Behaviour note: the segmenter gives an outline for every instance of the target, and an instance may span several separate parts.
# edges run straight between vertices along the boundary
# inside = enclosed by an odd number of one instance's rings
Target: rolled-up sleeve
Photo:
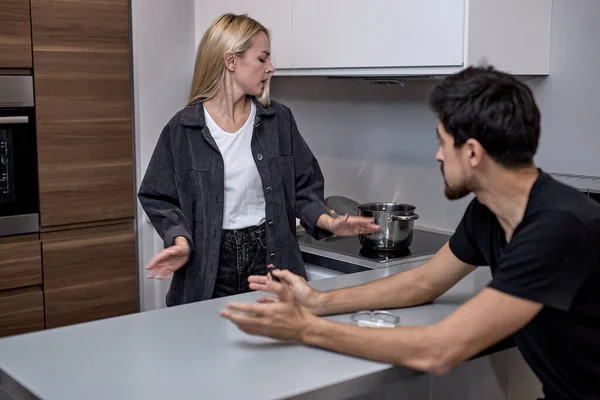
[[[193,243],[190,225],[181,209],[176,187],[173,157],[169,126],[167,125],[161,133],[138,192],[138,198],[142,207],[159,235],[163,240],[165,248],[173,245],[176,237],[181,236],[186,238],[193,250]]]
[[[324,203],[324,178],[319,163],[303,138],[300,133],[293,115],[290,110],[290,125],[292,129],[292,134],[294,157],[296,200],[295,209],[296,215],[306,232],[318,240],[325,238],[333,234],[329,231],[319,228],[316,223],[320,216],[328,211]]]

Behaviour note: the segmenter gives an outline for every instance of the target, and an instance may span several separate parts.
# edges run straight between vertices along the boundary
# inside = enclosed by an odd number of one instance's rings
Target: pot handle
[[[415,213],[414,214],[408,215],[394,215],[390,216],[390,219],[393,221],[413,221],[418,219],[419,217],[419,215]]]

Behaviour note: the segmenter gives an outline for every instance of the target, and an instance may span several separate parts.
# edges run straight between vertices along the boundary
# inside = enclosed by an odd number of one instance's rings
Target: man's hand
[[[308,310],[312,313],[318,315],[323,315],[325,312],[325,293],[315,290],[307,283],[305,279],[287,270],[280,270],[276,269],[270,272],[280,279],[281,283],[291,294],[297,303]],[[254,275],[248,278],[250,290],[261,291],[279,295],[274,289],[278,287],[270,284],[273,281],[266,276]],[[269,296],[256,298],[259,303],[266,303],[279,302],[281,298]]]
[[[338,236],[352,236],[362,234],[370,234],[379,231],[380,227],[374,223],[374,219],[372,218],[344,215],[346,216],[335,218],[327,214],[322,214],[317,221],[317,226],[329,231]]]
[[[145,269],[150,271],[148,278],[164,279],[169,278],[173,272],[181,268],[189,260],[190,249],[188,241],[183,237],[177,237],[175,240],[175,244],[163,250],[155,256],[153,258],[146,267]]]
[[[303,333],[313,320],[318,318],[297,303],[288,285],[268,279],[264,286],[268,292],[276,294],[280,300],[261,304],[231,303],[227,305],[228,310],[221,310],[219,315],[230,320],[237,325],[239,329],[248,334],[264,336],[282,340],[300,340]],[[232,311],[242,312],[247,315],[238,314]],[[274,273],[280,275],[282,270]]]

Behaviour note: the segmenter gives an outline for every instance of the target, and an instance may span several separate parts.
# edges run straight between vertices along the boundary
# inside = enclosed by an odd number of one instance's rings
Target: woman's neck
[[[250,100],[247,95],[235,87],[235,85],[226,79],[213,97],[204,101],[204,105],[211,116],[233,123],[238,123],[247,119],[249,112],[250,104]]]

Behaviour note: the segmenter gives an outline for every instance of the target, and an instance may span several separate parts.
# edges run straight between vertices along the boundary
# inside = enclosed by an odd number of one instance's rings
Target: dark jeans
[[[222,232],[218,271],[215,288],[212,297],[215,298],[233,295],[250,291],[248,280],[249,275],[264,275],[267,273],[266,262],[266,253],[265,230],[264,224],[260,226],[255,226],[238,230],[223,230]]]

